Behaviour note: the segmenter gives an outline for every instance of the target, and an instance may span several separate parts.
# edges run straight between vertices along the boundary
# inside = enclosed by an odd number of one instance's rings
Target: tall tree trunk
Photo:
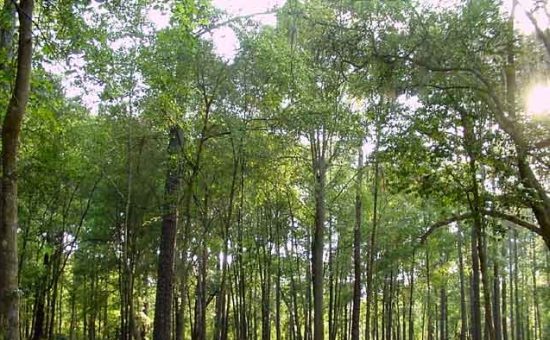
[[[430,258],[429,249],[430,248],[426,247],[426,273],[427,295],[427,339],[430,340],[435,340],[434,334],[433,315],[433,309],[431,299],[431,292],[432,288],[431,283],[431,279],[430,270],[431,272],[430,263]]]
[[[156,293],[153,340],[170,340],[172,331],[171,325],[174,279],[174,257],[176,241],[178,214],[177,204],[178,200],[178,189],[180,182],[181,170],[177,156],[182,147],[182,139],[180,127],[174,126],[170,130],[170,137],[168,149],[169,163],[165,186],[165,202],[164,206],[162,228],[160,242],[160,249],[158,261],[158,277]]]
[[[48,330],[48,339],[52,340],[53,338],[54,331],[55,325],[55,320],[57,301],[58,287],[59,279],[59,275],[54,275],[53,280],[54,280],[52,284],[50,303],[49,314],[49,318],[48,323],[49,321]],[[55,270],[56,271],[59,269]]]
[[[21,0],[17,7],[19,22],[19,33],[16,76],[15,83],[2,126],[2,174],[0,192],[0,274],[0,326],[0,334],[4,335],[4,340],[19,340],[20,336],[19,323],[19,293],[17,273],[18,267],[17,233],[18,225],[17,159],[20,131],[30,94],[30,85],[32,61],[32,23],[34,4],[34,0]],[[2,34],[2,40],[8,37]]]
[[[510,319],[510,339],[515,339],[515,322],[514,299],[514,283],[513,278],[514,280],[513,267],[513,240],[512,229],[510,226],[507,233],[508,235],[508,266],[510,290],[510,315],[509,313]]]
[[[329,251],[328,266],[329,277],[328,280],[329,291],[328,314],[328,326],[329,340],[334,340],[335,317],[336,313],[337,313],[335,309],[336,303],[335,294],[336,290],[335,275],[335,269],[334,250],[332,242],[329,242],[329,246],[328,253]],[[328,239],[332,241],[333,235],[333,226],[330,215],[329,218],[329,232]]]
[[[250,310],[247,307],[247,303],[246,292],[247,288],[245,280],[244,248],[243,222],[244,206],[244,187],[245,183],[244,170],[244,159],[241,159],[240,166],[240,173],[241,177],[240,182],[240,201],[237,216],[237,264],[238,278],[237,285],[239,300],[239,339],[246,340],[248,339],[248,321],[247,312]],[[242,154],[242,139],[241,141],[241,156]]]
[[[458,246],[459,268],[460,294],[460,307],[461,321],[460,336],[460,340],[466,340],[467,336],[468,325],[466,305],[465,277],[464,270],[464,259],[462,251],[462,232],[459,226],[458,233]]]
[[[377,159],[375,159],[374,167],[373,200],[373,206],[372,227],[369,242],[367,249],[368,258],[367,267],[366,290],[366,296],[367,304],[366,302],[365,333],[365,339],[370,340],[371,325],[371,304],[373,293],[373,274],[374,270],[375,248],[376,233],[378,221],[378,202],[379,180],[379,164]],[[375,158],[378,147],[378,143],[377,141],[375,151]]]
[[[275,286],[276,292],[276,311],[275,309],[276,317],[276,340],[281,340],[281,334],[282,336],[281,329],[281,280],[282,274],[280,245],[281,247],[280,224],[278,220],[276,223],[276,245],[277,267],[277,273],[276,288]]]
[[[479,260],[478,249],[477,245],[478,231],[477,227],[473,227],[471,233],[471,255],[472,259],[471,288],[471,303],[472,315],[470,324],[472,329],[472,340],[481,340],[482,338],[481,322],[480,287]]]
[[[500,301],[500,274],[498,258],[493,261],[493,317],[495,329],[495,340],[502,340],[501,310]],[[497,247],[497,245],[494,246]]]
[[[484,292],[486,292],[486,267],[484,251],[482,240],[483,221],[483,217],[480,210],[483,208],[478,186],[476,157],[478,152],[477,147],[477,139],[474,130],[474,125],[470,116],[465,110],[459,109],[463,130],[464,128],[464,147],[467,152],[469,160],[469,172],[471,191],[466,193],[470,209],[474,215],[471,237],[472,275],[472,340],[481,340],[482,336],[481,323],[480,266],[484,285]],[[489,331],[492,340],[494,335],[494,330],[492,324],[492,320],[486,318],[486,327]],[[484,294],[485,300],[485,306],[487,309],[487,299],[490,297]],[[491,308],[489,308],[486,314],[491,312]],[[472,199],[470,193],[474,195]]]
[[[355,210],[354,248],[354,275],[353,298],[352,323],[351,330],[351,340],[359,340],[359,336],[361,295],[361,230],[362,208],[362,199],[361,195],[363,163],[363,154],[360,146],[358,156],[357,179],[356,187]]]
[[[206,280],[208,251],[205,242],[206,233],[203,229],[203,232],[201,244],[199,248],[200,254],[198,254],[198,266],[197,281],[195,297],[195,315],[194,330],[192,338],[195,340],[206,340]]]
[[[415,262],[415,258],[416,250],[413,250],[409,279],[410,283],[409,292],[409,298],[408,321],[408,340],[414,340],[414,321],[413,317],[414,299],[414,280]],[[405,340],[405,337],[402,338]],[[465,339],[460,339],[463,340]]]
[[[502,340],[508,340],[507,311],[507,281],[505,276],[503,274],[502,279],[502,292],[501,296],[502,310],[501,318],[502,322]],[[504,244],[502,248],[503,250],[505,249]]]
[[[491,285],[490,285],[488,268],[486,252],[486,245],[485,228],[482,228],[481,232],[478,236],[478,246],[479,250],[480,262],[481,275],[483,286],[484,309],[485,313],[485,327],[487,334],[485,338],[491,340],[495,340],[495,333],[493,316],[492,314],[493,312],[491,300]]]
[[[295,271],[291,271],[290,276],[290,292],[292,301],[293,311],[293,324],[296,329],[296,340],[302,340],[301,329],[298,304],[297,287],[295,277],[293,273]],[[291,233],[293,252],[290,251],[288,243],[285,244],[286,250],[288,254],[295,254],[296,272],[300,276],[300,258],[297,253],[297,239],[295,230],[295,219],[290,199],[288,199],[288,206],[290,218]],[[311,272],[308,270],[306,270],[306,275]],[[307,287],[311,286],[308,279],[308,283]],[[304,330],[304,334],[307,329],[307,325]],[[307,322],[307,318],[304,318],[306,322]]]
[[[132,195],[132,183],[133,179],[131,147],[132,131],[132,122],[130,116],[127,122],[127,130],[126,151],[127,155],[126,174],[127,178],[126,189],[126,199],[124,213],[123,229],[121,235],[122,254],[121,259],[120,296],[121,306],[120,327],[120,340],[131,340],[132,329],[130,320],[134,318],[130,312],[133,308],[129,307],[133,304],[133,295],[130,288],[132,279],[132,274],[130,266],[129,248],[130,230]]]
[[[518,254],[518,245],[519,239],[517,230],[514,230],[514,240],[513,247],[514,253],[512,260],[514,264],[513,275],[514,279],[513,283],[514,289],[515,316],[515,326],[516,324],[515,333],[515,340],[523,340],[523,330],[522,332],[523,325],[521,312],[520,308],[520,301],[518,289],[519,283],[519,277]]]
[[[440,331],[439,338],[442,340],[446,340],[448,339],[447,332],[447,306],[446,299],[447,301],[446,291],[446,287],[441,287],[440,290],[440,310],[439,331]]]
[[[536,276],[537,278],[537,266],[536,243],[536,239],[533,237],[531,240],[532,254],[531,263],[532,273],[531,271],[532,281],[533,296],[534,318],[534,340],[543,339],[542,332],[541,320],[538,293],[537,284]]]
[[[224,223],[222,236],[224,241],[223,251],[221,265],[222,277],[221,279],[220,290],[217,297],[216,306],[216,316],[214,340],[227,340],[228,330],[228,316],[226,312],[226,304],[229,305],[226,301],[226,295],[228,264],[229,238],[229,232],[233,216],[233,211],[236,188],[238,168],[238,159],[234,152],[233,155],[232,178],[228,207]]]
[[[315,182],[315,220],[314,237],[312,247],[312,266],[314,317],[313,323],[314,325],[314,340],[324,340],[324,332],[323,301],[324,297],[323,290],[324,272],[323,263],[325,216],[325,189],[326,169],[325,160],[322,156],[314,158]]]
[[[387,305],[386,310],[387,314],[386,321],[386,339],[388,340],[392,340],[392,335],[393,313],[393,302],[394,280],[394,269],[392,268],[390,272],[389,281],[389,286],[387,298]]]
[[[260,261],[261,291],[261,325],[262,339],[267,340],[271,340],[271,247],[267,247],[265,243],[261,246],[263,254],[262,255],[263,261]],[[268,229],[270,222],[268,222]]]

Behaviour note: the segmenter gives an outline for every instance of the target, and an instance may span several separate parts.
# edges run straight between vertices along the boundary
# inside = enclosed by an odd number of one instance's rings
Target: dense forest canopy
[[[230,15],[209,0],[145,1],[3,0],[0,17],[1,169],[0,194],[0,340],[225,340],[229,339],[298,340],[537,340],[550,339],[550,5],[544,0],[480,0],[434,1],[410,0],[289,0],[261,13]],[[219,30],[233,31],[238,43],[233,56],[221,54]],[[270,12],[276,23],[266,25],[257,19]]]

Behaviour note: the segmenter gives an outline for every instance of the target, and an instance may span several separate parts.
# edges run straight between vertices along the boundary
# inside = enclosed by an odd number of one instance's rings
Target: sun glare
[[[550,86],[544,85],[539,85],[532,88],[526,100],[526,115],[533,116],[545,116],[550,114]]]

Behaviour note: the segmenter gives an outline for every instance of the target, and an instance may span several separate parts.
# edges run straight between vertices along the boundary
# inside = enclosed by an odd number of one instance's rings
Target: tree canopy
[[[4,0],[0,15],[0,112],[1,118],[0,245],[0,340],[225,340],[229,339],[298,340],[541,340],[550,337],[550,7],[547,1],[496,1],[289,0],[263,12],[233,16],[209,0],[157,1],[67,1]],[[220,54],[219,45],[230,42],[215,33],[229,29],[237,38],[234,56]],[[277,19],[269,25],[259,19],[267,14]],[[161,25],[153,21],[153,15],[166,21]]]

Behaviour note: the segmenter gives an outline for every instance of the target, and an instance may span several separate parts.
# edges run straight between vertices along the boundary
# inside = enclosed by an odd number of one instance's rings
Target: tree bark
[[[30,94],[30,87],[32,60],[32,21],[34,5],[34,0],[21,0],[17,8],[19,20],[19,34],[15,85],[7,109],[2,126],[2,175],[0,191],[1,195],[0,204],[0,274],[0,326],[0,334],[4,335],[4,340],[19,340],[19,294],[17,273],[18,267],[17,233],[18,225],[17,159],[20,131]]]
[[[479,257],[478,252],[477,241],[478,235],[478,229],[475,227],[473,227],[471,233],[471,249],[472,271],[471,275],[472,279],[471,286],[471,305],[472,315],[470,324],[472,329],[471,331],[472,335],[472,340],[482,340],[481,320],[480,289]]]
[[[502,340],[502,328],[501,322],[500,289],[500,272],[499,267],[498,258],[495,258],[493,265],[493,317],[495,329],[495,340]]]
[[[460,305],[461,321],[460,336],[460,340],[466,340],[467,336],[468,325],[466,303],[465,281],[464,268],[464,260],[462,250],[462,232],[460,226],[458,229],[458,246],[459,268],[460,292]]]
[[[366,297],[367,301],[366,305],[365,330],[365,339],[370,340],[371,336],[371,307],[372,303],[371,303],[373,292],[373,277],[374,267],[375,249],[374,249],[376,237],[376,233],[378,221],[378,202],[379,180],[379,164],[377,159],[375,159],[374,168],[373,204],[372,228],[369,242],[367,250],[368,254],[366,288]],[[378,143],[377,141],[375,152],[377,152],[378,147]]]
[[[414,321],[413,317],[414,297],[414,280],[415,260],[416,250],[413,250],[409,279],[410,288],[409,291],[409,297],[408,320],[408,340],[414,340]],[[405,337],[402,338],[405,340]],[[463,340],[465,339],[460,339]]]
[[[362,208],[362,199],[361,195],[363,163],[363,154],[360,146],[358,156],[357,181],[356,186],[355,209],[354,249],[354,275],[353,298],[352,323],[351,330],[351,340],[359,340],[359,328],[361,297],[361,230]]]
[[[315,221],[314,236],[312,248],[312,266],[314,317],[313,323],[314,325],[314,340],[324,340],[323,295],[323,289],[324,271],[323,264],[325,217],[325,186],[326,170],[324,162],[324,158],[319,157],[314,160],[315,178]]]
[[[177,202],[178,190],[180,183],[181,169],[177,158],[182,146],[182,139],[180,127],[174,126],[170,130],[170,137],[168,149],[169,162],[165,186],[165,201],[160,242],[160,251],[158,261],[158,276],[156,294],[154,322],[153,340],[170,340],[172,332],[171,326],[174,279],[174,257],[176,241],[178,215]]]

